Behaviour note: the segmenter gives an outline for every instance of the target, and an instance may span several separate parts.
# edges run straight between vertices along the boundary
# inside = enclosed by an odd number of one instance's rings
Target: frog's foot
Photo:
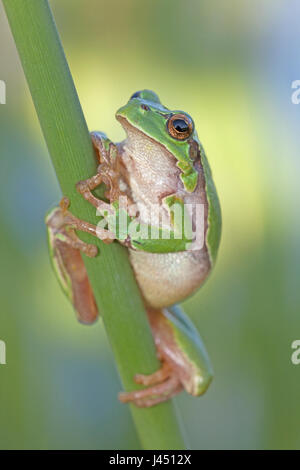
[[[86,243],[79,239],[75,232],[75,229],[82,229],[82,222],[67,211],[68,198],[63,198],[59,207],[54,208],[46,217],[45,221],[48,229],[52,245],[59,243],[63,243],[71,248],[81,251],[90,257],[96,256],[98,250],[95,245]],[[84,230],[87,231],[91,230]]]
[[[167,400],[180,392],[184,389],[193,396],[200,396],[206,391],[212,379],[212,368],[206,351],[199,335],[188,318],[183,313],[178,306],[174,306],[167,309],[156,309],[148,307],[147,312],[157,350],[157,354],[162,363],[162,368],[150,376],[137,374],[134,381],[149,388],[120,394],[120,400],[123,402],[131,402],[140,407],[149,407],[161,402]]]
[[[128,392],[123,392],[118,395],[121,402],[126,403],[132,402],[139,407],[150,407],[168,400],[182,391],[183,387],[179,379],[167,362],[163,362],[162,367],[157,371],[150,375],[137,374],[134,379],[136,383],[149,387],[145,389]]]
[[[119,183],[119,173],[120,175],[119,160],[117,157],[117,147],[108,139],[106,135],[100,132],[95,131],[91,133],[92,143],[96,153],[98,160],[100,163],[97,170],[97,175],[87,180],[91,190],[95,189],[102,182],[104,183],[107,189],[105,196],[111,201],[117,200],[120,194]]]
[[[92,194],[92,191],[98,187],[102,183],[104,183],[107,189],[105,196],[111,201],[117,200],[120,194],[119,183],[118,159],[111,156],[114,148],[116,152],[116,148],[106,137],[106,141],[109,142],[110,151],[106,151],[103,144],[103,134],[95,132],[91,134],[93,145],[98,155],[99,161],[101,162],[97,169],[97,174],[85,180],[79,181],[76,186],[77,191],[89,202],[100,211],[105,210],[109,211],[110,205],[99,199]]]
[[[93,257],[97,255],[98,250],[95,245],[86,243],[80,240],[76,234],[75,231],[79,230],[90,234],[100,239],[105,243],[111,243],[115,238],[114,234],[108,230],[99,227],[77,218],[68,211],[69,203],[69,199],[64,196],[60,202],[60,207],[55,208],[46,218],[46,224],[55,236],[59,238],[69,245],[82,251],[88,256]]]
[[[76,184],[76,188],[79,193],[92,205],[99,211],[102,213],[104,212],[111,213],[111,205],[94,196],[92,192],[95,189],[103,182],[107,183],[103,177],[101,170],[101,164],[98,169],[100,172],[88,179],[80,181]],[[110,192],[110,200],[113,200]]]

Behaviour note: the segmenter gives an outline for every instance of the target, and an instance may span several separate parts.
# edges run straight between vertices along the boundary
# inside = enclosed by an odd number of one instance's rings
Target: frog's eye
[[[183,140],[187,138],[192,134],[193,130],[193,122],[191,118],[187,115],[183,114],[174,114],[168,119],[167,124],[167,128],[170,135],[174,138],[178,140]]]

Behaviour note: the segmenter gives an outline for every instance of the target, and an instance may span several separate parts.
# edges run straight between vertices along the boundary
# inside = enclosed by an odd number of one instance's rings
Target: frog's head
[[[158,97],[153,91],[147,90],[143,90],[133,94],[127,104],[119,109],[116,114],[116,117],[120,122],[128,134],[128,128],[141,132],[163,147],[174,156],[181,171],[181,179],[185,187],[188,192],[193,192],[196,187],[198,174],[193,165],[194,161],[197,156],[198,146],[199,142],[192,118],[187,113],[180,111],[172,111],[162,105]]]

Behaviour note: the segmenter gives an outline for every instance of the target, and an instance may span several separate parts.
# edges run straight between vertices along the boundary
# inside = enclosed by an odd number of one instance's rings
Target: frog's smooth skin
[[[168,226],[172,231],[172,217],[167,205],[174,200],[182,204],[201,204],[204,209],[204,245],[198,249],[186,250],[182,240],[144,240],[138,237],[123,237],[104,228],[97,230],[95,226],[75,218],[68,210],[68,200],[64,198],[59,207],[52,210],[46,218],[52,263],[60,283],[75,307],[79,320],[85,323],[92,323],[99,314],[81,255],[81,251],[91,257],[98,253],[95,246],[86,244],[78,239],[75,230],[82,230],[98,236],[105,242],[117,240],[128,248],[130,261],[145,303],[159,358],[162,364],[161,369],[149,376],[137,374],[134,381],[148,388],[120,394],[120,401],[134,403],[138,406],[151,406],[168,399],[183,389],[196,396],[204,393],[212,378],[212,368],[204,346],[197,331],[189,319],[176,304],[194,292],[205,281],[215,262],[221,234],[221,212],[209,165],[190,116],[182,111],[172,111],[163,106],[155,92],[144,90],[134,94],[126,105],[116,113],[116,117],[123,127],[127,136],[123,142],[114,145],[103,133],[95,132],[91,134],[99,165],[97,175],[77,184],[77,189],[86,200],[102,211],[119,208],[116,204],[120,196],[126,196],[138,209],[137,218],[140,223],[150,224],[149,215],[143,208],[156,204],[167,214]],[[109,203],[97,199],[91,191],[103,182],[106,186]]]

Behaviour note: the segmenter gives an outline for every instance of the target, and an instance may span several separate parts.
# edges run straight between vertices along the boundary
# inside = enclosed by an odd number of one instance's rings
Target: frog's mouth
[[[153,142],[158,147],[159,147],[173,159],[176,158],[176,165],[180,170],[180,178],[187,192],[193,193],[196,188],[198,181],[198,174],[194,167],[194,160],[190,157],[189,150],[187,155],[180,155],[175,145],[172,150],[166,145],[162,144],[162,143],[143,131],[137,124],[133,125],[126,117],[122,115],[117,113],[116,118],[120,123],[125,131],[129,140],[132,138],[134,139],[134,133],[138,132],[145,136]],[[192,146],[188,145],[188,149],[192,148]]]

